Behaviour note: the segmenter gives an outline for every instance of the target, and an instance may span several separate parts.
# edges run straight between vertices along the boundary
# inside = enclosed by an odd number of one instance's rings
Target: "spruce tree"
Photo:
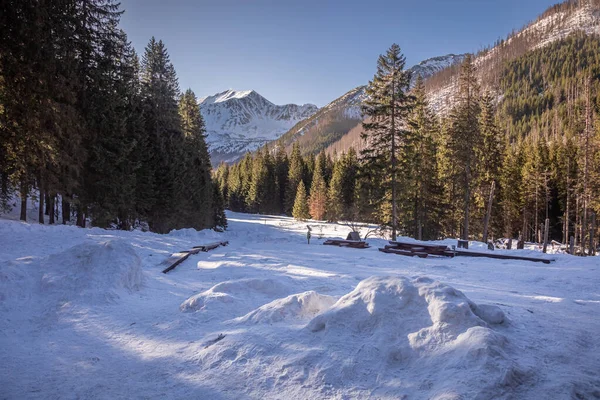
[[[303,220],[310,219],[310,215],[309,208],[306,191],[303,180],[300,180],[297,189],[297,191],[293,207],[292,216],[297,220]]]
[[[142,61],[141,81],[142,85],[142,102],[147,144],[143,163],[147,178],[152,181],[151,193],[146,194],[147,198],[140,203],[148,207],[139,211],[146,216],[151,229],[160,232],[167,232],[176,225],[178,211],[173,201],[181,195],[182,182],[178,173],[180,167],[178,163],[181,159],[183,136],[178,106],[179,86],[174,68],[169,59],[167,51],[163,43],[152,38],[146,48]]]
[[[450,113],[449,145],[454,166],[454,177],[461,183],[457,192],[462,198],[462,237],[465,241],[469,239],[470,214],[473,191],[477,176],[476,162],[477,164],[477,148],[483,146],[479,121],[480,109],[480,101],[479,86],[475,73],[475,68],[471,55],[467,55],[461,66],[458,85],[458,91],[455,98],[455,103]]]
[[[189,88],[181,97],[179,104],[179,111],[182,132],[184,137],[182,145],[182,159],[177,162],[181,167],[179,174],[181,178],[181,197],[178,201],[178,227],[193,227],[197,229],[209,228],[214,226],[213,210],[215,198],[211,173],[211,164],[205,139],[205,126],[195,94]],[[222,201],[219,207],[223,207]]]
[[[410,173],[406,179],[407,185],[404,196],[407,205],[404,223],[408,230],[416,239],[434,239],[438,237],[441,229],[440,222],[442,215],[441,203],[442,189],[440,184],[437,160],[437,148],[435,139],[439,129],[435,116],[429,107],[422,78],[419,76],[413,89],[414,101],[414,107],[408,119],[409,140],[405,157]]]
[[[285,213],[285,209],[286,191],[288,184],[289,166],[289,162],[285,148],[282,143],[278,143],[277,147],[276,156],[274,162],[274,168],[275,180],[277,192],[275,193],[276,199],[275,213],[280,214]]]
[[[327,188],[321,168],[321,166],[318,162],[315,169],[311,186],[309,204],[310,214],[313,219],[321,220],[324,219],[327,205]]]
[[[303,178],[304,174],[304,162],[301,155],[299,146],[296,141],[293,145],[289,161],[289,169],[288,174],[285,207],[286,214],[291,215],[295,201],[298,185]]]
[[[397,207],[398,193],[401,189],[398,183],[398,177],[406,172],[398,160],[403,160],[403,153],[407,145],[406,140],[407,132],[405,128],[406,119],[410,111],[412,100],[407,93],[411,80],[410,72],[404,70],[405,66],[405,58],[397,44],[393,44],[385,55],[379,57],[377,65],[377,72],[366,89],[367,99],[364,103],[363,113],[367,119],[363,124],[364,133],[362,138],[367,141],[367,146],[362,152],[363,168],[369,169],[371,174],[376,175],[380,186],[385,191],[378,197],[385,202],[378,205],[380,213],[380,222],[391,227],[392,231],[392,240],[396,239],[398,227],[398,218]]]
[[[332,176],[327,194],[327,202],[326,213],[328,221],[335,222],[342,218],[344,210],[344,201],[342,193],[343,189],[343,181],[344,175],[343,166],[343,161],[344,155],[342,158],[338,159],[334,164]]]

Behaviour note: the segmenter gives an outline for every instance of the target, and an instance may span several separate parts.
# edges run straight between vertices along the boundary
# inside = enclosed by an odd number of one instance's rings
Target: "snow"
[[[0,398],[209,398],[213,399],[266,398],[387,398],[434,399],[507,398],[530,399],[596,398],[600,396],[600,340],[593,334],[600,329],[600,258],[554,254],[552,264],[477,258],[411,258],[377,252],[386,240],[369,239],[372,248],[361,250],[320,245],[326,237],[345,238],[349,227],[313,221],[301,223],[285,217],[228,213],[230,228],[225,232],[180,230],[164,235],[138,231],[126,232],[58,225],[50,226],[0,219]],[[174,253],[217,240],[229,240],[229,246],[193,255],[168,274],[161,274],[165,261]],[[306,243],[306,223],[324,235]],[[502,251],[526,255],[541,255],[537,249]],[[485,245],[472,241],[471,249]],[[440,243],[455,244],[456,240],[445,240]]]

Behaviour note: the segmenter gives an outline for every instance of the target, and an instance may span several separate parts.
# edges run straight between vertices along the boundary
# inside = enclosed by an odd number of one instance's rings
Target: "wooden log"
[[[200,250],[199,250],[195,252],[197,253],[185,252],[179,253],[175,253],[174,256],[177,255],[182,255],[177,259],[172,263],[172,264],[162,271],[162,273],[166,274],[167,273],[175,268],[184,261],[191,255],[193,254],[197,254]]]
[[[479,257],[483,257],[488,258],[510,260],[516,260],[536,262],[540,262],[548,264],[555,259],[538,258],[532,257],[516,256],[504,254],[478,252],[462,250],[455,250],[456,256]]]
[[[407,242],[393,241],[389,241],[390,244],[396,246],[410,248],[417,247],[421,247],[429,249],[433,249],[446,250],[448,249],[448,246],[444,245],[430,244],[419,242]]]
[[[430,255],[429,254],[424,252],[413,252],[406,250],[402,250],[390,248],[379,248],[379,251],[386,253],[388,253],[406,256],[417,256],[420,258],[426,258]]]
[[[226,246],[230,243],[227,241],[221,241],[219,242],[215,242],[204,245],[196,246],[192,247],[195,249],[200,249],[200,251],[204,251],[205,252],[216,248],[220,246]]]
[[[224,246],[228,245],[229,241],[222,241],[220,242],[216,242],[205,245],[195,246],[190,250],[186,250],[178,253],[174,253],[167,261],[173,259],[173,261],[167,268],[162,271],[162,273],[167,273],[175,268],[184,261],[191,255],[197,254],[201,251],[206,252],[210,250],[214,249],[220,246]]]

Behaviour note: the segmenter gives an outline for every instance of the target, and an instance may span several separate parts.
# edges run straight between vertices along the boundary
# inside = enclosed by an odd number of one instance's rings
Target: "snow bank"
[[[239,309],[250,307],[258,300],[262,304],[266,301],[279,297],[286,296],[289,292],[288,285],[280,280],[274,279],[269,279],[249,278],[222,282],[203,292],[189,298],[180,305],[180,310],[184,312],[204,311],[213,310],[220,310],[234,306]]]
[[[327,309],[335,303],[337,299],[334,296],[322,295],[314,291],[309,291],[303,293],[291,295],[285,298],[276,300],[270,303],[266,304],[238,319],[239,322],[268,323],[274,323],[296,318],[297,319],[312,317]]]
[[[415,374],[412,380],[430,376],[431,394],[446,396],[443,385],[452,385],[453,390],[459,389],[460,395],[469,397],[486,387],[512,385],[524,376],[506,353],[508,341],[502,334],[492,329],[493,325],[505,323],[504,313],[495,306],[478,306],[459,291],[449,286],[425,277],[413,279],[402,277],[373,277],[363,281],[351,292],[339,299],[331,308],[310,321],[306,328],[322,346],[328,349],[329,354],[316,360],[319,379],[334,386],[363,378],[370,382],[372,376],[392,375],[396,372],[405,377]],[[461,387],[466,380],[480,383],[481,387]]]
[[[143,275],[140,259],[133,247],[129,244],[120,240],[110,240],[105,242],[95,243],[84,243],[52,255],[44,259],[41,264],[42,278],[41,276],[40,294],[44,296],[56,296],[62,302],[76,300],[88,303],[102,303],[111,302],[119,298],[119,292],[139,290],[143,282]]]

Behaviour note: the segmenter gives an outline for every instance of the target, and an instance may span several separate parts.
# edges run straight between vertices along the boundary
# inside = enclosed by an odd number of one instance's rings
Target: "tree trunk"
[[[495,187],[495,181],[492,181],[491,187],[490,189],[490,193],[487,210],[484,220],[483,237],[482,241],[487,244],[488,238],[488,229],[489,223],[491,216],[492,206]]]
[[[396,103],[395,94],[395,82],[392,78],[392,104],[391,127],[391,156],[392,178],[392,240],[396,241],[397,235],[397,216],[396,193],[396,157],[395,153],[396,149],[395,142],[395,107]]]
[[[21,200],[20,211],[20,220],[25,221],[27,220],[27,203],[28,191],[28,187],[27,183],[23,180],[21,181],[20,196]]]
[[[549,228],[549,221],[548,217],[545,221],[544,228],[543,251],[543,253],[546,253],[547,251],[548,240]]]
[[[589,253],[587,253],[591,256],[595,255],[594,238],[594,233],[596,221],[596,215],[594,212],[591,216],[591,224],[589,232]]]
[[[84,227],[84,223],[85,219],[82,207],[81,205],[77,205],[76,216],[76,225],[80,227]]]
[[[42,182],[40,179],[39,186],[39,202],[38,215],[38,219],[40,224],[44,224],[45,222],[46,196],[45,192],[43,188],[44,187]]]
[[[49,224],[51,224],[51,225],[55,223],[55,203],[56,195],[52,193],[48,193],[48,200],[49,200],[48,204],[49,216]]]
[[[48,190],[44,190],[44,196],[45,202],[44,213],[45,215],[49,215],[50,214],[49,209],[50,202]],[[41,193],[40,196],[41,198]]]
[[[462,240],[469,240],[469,211],[470,189],[470,163],[468,160],[467,162],[465,178],[465,187],[464,210],[463,234]]]
[[[575,240],[574,236],[571,236],[569,240],[569,254],[574,255],[575,241]]]
[[[63,224],[67,224],[70,220],[70,212],[71,214],[70,207],[70,203],[66,200],[64,196],[61,197],[62,201],[61,203],[62,207],[62,216]]]

